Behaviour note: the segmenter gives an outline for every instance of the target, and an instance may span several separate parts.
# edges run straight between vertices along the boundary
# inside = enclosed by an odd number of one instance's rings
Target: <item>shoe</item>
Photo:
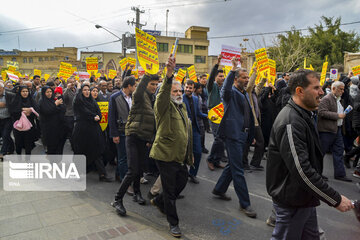
[[[221,193],[217,191],[214,189],[212,192],[212,194],[216,195],[218,198],[222,200],[228,201],[232,200],[230,199],[232,198],[224,193]]]
[[[133,200],[133,201],[138,203],[140,205],[144,205],[146,204],[146,200],[144,199],[143,198],[141,194],[142,193],[136,193],[135,195],[134,193]]]
[[[186,196],[183,195],[178,195],[177,199],[182,199]]]
[[[150,193],[152,192],[150,190],[147,195],[150,200],[154,198],[158,195],[160,195],[158,193],[154,194]]]
[[[203,148],[202,151],[202,153],[207,154],[209,153],[209,150],[205,148]]]
[[[256,171],[263,171],[264,169],[264,167],[260,165],[258,166],[256,166],[250,165],[250,169]]]
[[[246,207],[248,208],[241,208],[240,206],[240,211],[241,211],[247,216],[251,218],[256,218],[257,214],[256,213],[251,207],[251,206]]]
[[[179,226],[177,225],[174,226],[170,225],[170,233],[173,237],[180,238],[181,236],[181,232]]]
[[[353,174],[354,177],[359,178],[360,178],[360,171],[356,170],[355,170]]]
[[[105,175],[103,175],[99,177],[99,181],[104,182],[113,182],[114,180],[114,179]]]
[[[196,178],[195,176],[189,175],[189,181],[195,184],[199,184],[199,182]]]
[[[336,181],[337,180],[348,182],[352,182],[353,181],[349,178],[345,176],[341,177],[335,177]]]
[[[111,207],[112,205],[116,210],[117,213],[121,216],[126,216],[126,210],[124,206],[123,207],[123,203],[122,198],[121,200],[117,200],[111,203]]]
[[[228,162],[228,158],[229,157],[223,156],[220,161],[226,163]]]
[[[272,213],[271,214],[266,221],[266,223],[268,226],[275,227],[276,220],[276,216],[272,210]]]
[[[134,195],[134,191],[132,187],[133,186],[129,186],[127,190],[127,193],[129,196],[133,196]]]
[[[328,178],[326,176],[322,175],[321,176],[324,181],[328,181]]]
[[[212,171],[216,170],[215,169],[214,164],[208,161],[207,162],[208,168]]]
[[[149,181],[145,178],[143,177],[140,179],[140,183],[143,184],[148,184]]]
[[[157,198],[154,198],[150,200],[151,205],[155,206],[155,208],[156,206],[158,210],[163,214],[165,214],[164,208],[157,203],[155,199]]]
[[[218,164],[214,164],[215,169],[216,168],[220,168],[223,169],[226,167],[220,163]]]
[[[350,163],[350,159],[349,158],[345,156],[344,159],[344,164],[346,167],[346,168],[350,169],[351,168]]]

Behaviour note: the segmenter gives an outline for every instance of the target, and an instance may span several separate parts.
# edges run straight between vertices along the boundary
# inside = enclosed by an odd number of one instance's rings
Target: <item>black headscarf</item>
[[[54,106],[55,102],[54,96],[54,92],[52,88],[49,86],[45,86],[41,88],[41,98],[39,103],[40,107],[50,108]],[[49,99],[45,94],[45,92],[48,90],[46,89],[50,89],[52,91],[52,95]]]
[[[20,113],[22,112],[22,108],[28,108],[32,107],[36,110],[35,111],[37,110],[37,106],[34,100],[31,95],[30,89],[26,86],[22,85],[18,85],[14,90],[14,91],[16,94],[16,95],[13,100],[9,105],[9,111],[12,113]],[[25,98],[24,99],[21,95],[21,91],[26,88],[29,92],[28,96]]]
[[[83,107],[94,113],[97,113],[99,108],[97,103],[96,102],[93,98],[91,94],[91,89],[89,97],[85,97],[82,92],[83,88],[85,87],[89,87],[88,85],[84,84],[83,84],[75,97],[74,102],[74,104],[78,104],[81,107]]]

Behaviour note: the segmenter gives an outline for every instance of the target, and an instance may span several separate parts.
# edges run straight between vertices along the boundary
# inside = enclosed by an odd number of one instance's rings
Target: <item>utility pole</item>
[[[131,10],[135,11],[136,15],[136,18],[134,22],[134,18],[131,22],[129,20],[126,22],[130,25],[131,24],[136,26],[136,28],[141,29],[142,27],[147,25],[146,21],[145,24],[141,24],[140,21],[140,14],[145,13],[145,10],[141,10],[137,7],[131,7]]]

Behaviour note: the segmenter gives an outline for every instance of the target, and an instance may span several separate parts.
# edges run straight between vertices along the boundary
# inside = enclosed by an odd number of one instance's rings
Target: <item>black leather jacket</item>
[[[316,115],[296,105],[291,98],[288,103],[282,110],[277,117],[272,128],[269,144],[269,153],[266,172],[266,185],[269,195],[272,196],[273,202],[284,207],[314,207],[319,205],[321,200],[334,207],[338,206],[341,201],[341,197],[339,193],[333,189],[323,180],[321,176],[323,165],[323,154],[321,150],[318,134],[316,127]]]

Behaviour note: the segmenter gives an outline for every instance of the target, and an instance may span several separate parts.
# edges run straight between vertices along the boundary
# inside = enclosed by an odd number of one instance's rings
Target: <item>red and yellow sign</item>
[[[175,80],[179,81],[181,84],[186,74],[186,71],[180,68],[177,73]]]
[[[102,131],[105,131],[106,127],[107,129],[108,121],[108,116],[109,102],[97,102],[99,106],[101,113],[102,116],[100,121],[99,123],[101,127]]]
[[[8,72],[15,73],[16,69],[16,67],[12,66],[8,66]]]
[[[86,58],[86,64],[87,72],[91,74],[90,75],[94,74],[95,76],[98,71],[98,58],[96,57],[88,57],[90,58]]]
[[[127,58],[124,58],[120,60],[119,62],[120,68],[121,66],[122,71],[124,71],[127,63]]]
[[[352,68],[352,73],[353,71],[354,76],[360,75],[360,65],[356,66]]]
[[[63,77],[65,79],[69,78],[72,74],[72,64],[63,62],[61,62],[60,65],[58,76],[59,77]]]
[[[208,115],[208,117],[213,123],[220,124],[221,121],[223,117],[224,113],[224,108],[223,103],[220,103],[220,104],[216,106],[209,110]]]
[[[231,66],[224,66],[224,68],[223,68],[225,79],[227,77],[232,68]]]
[[[320,85],[323,86],[325,82],[326,78],[327,69],[328,65],[328,63],[326,60],[323,64],[321,75],[320,80]]]
[[[109,69],[109,74],[108,75],[110,79],[114,79],[117,75],[117,71],[112,69]]]
[[[129,57],[128,56],[127,61],[130,65],[134,65],[135,67],[136,63],[136,59],[134,58]]]
[[[188,74],[190,79],[191,80],[195,82],[197,82],[197,78],[195,68],[193,64],[192,66],[191,66],[188,68],[187,69]]]
[[[152,74],[157,74],[159,70],[159,63],[156,39],[155,37],[137,28],[135,29],[136,33],[137,58],[140,64],[147,73]],[[147,68],[147,66],[148,65],[151,67]]]
[[[276,64],[275,60],[269,59],[268,58],[269,64],[269,74],[270,72],[269,76],[270,75],[269,79],[273,86],[274,84],[275,86],[276,74]]]

